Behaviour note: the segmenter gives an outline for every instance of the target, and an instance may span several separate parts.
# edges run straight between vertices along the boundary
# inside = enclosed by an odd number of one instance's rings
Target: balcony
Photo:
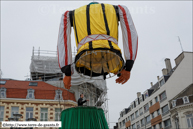
[[[167,112],[166,110],[163,114],[162,112],[162,116],[164,116],[169,113],[169,109]]]
[[[160,99],[160,103],[167,99],[167,97],[163,98],[161,101]]]
[[[125,127],[127,128],[127,127],[131,126],[131,121],[129,119],[129,121],[125,123]]]
[[[160,123],[161,121],[162,123],[162,116],[160,115],[152,119],[151,120],[151,125],[153,126]]]
[[[159,109],[160,109],[160,105],[158,101],[157,103],[156,103],[149,108],[149,110],[150,114],[151,114]]]

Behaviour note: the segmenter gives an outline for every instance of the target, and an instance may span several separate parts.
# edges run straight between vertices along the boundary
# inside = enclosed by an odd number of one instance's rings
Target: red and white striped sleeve
[[[134,25],[132,18],[129,11],[127,7],[123,5],[118,5],[119,13],[120,22],[122,30],[123,44],[124,51],[124,55],[126,60],[126,69],[127,71],[131,71],[133,64],[136,58],[138,46],[138,37],[137,32]]]
[[[72,58],[71,41],[71,25],[70,20],[69,11],[66,11],[62,16],[59,29],[58,41],[57,46],[58,62],[60,68],[63,73],[65,73],[66,76],[71,76],[71,70]]]

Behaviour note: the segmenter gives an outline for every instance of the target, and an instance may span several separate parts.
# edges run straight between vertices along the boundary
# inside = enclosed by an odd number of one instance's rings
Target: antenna
[[[183,49],[180,38],[181,37],[177,36],[181,46],[182,51],[183,53]]]

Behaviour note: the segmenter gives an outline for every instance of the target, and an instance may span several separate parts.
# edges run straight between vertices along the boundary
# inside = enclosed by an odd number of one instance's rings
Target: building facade
[[[15,80],[1,79],[0,82],[0,121],[8,121],[8,118],[13,118],[13,114],[20,114],[22,115],[19,121],[27,121],[29,117],[30,118],[34,118],[38,121],[59,121],[60,119],[60,115],[61,111],[70,107],[72,107],[77,106],[77,102],[76,102],[74,93],[72,93],[62,88],[59,88],[42,81],[21,81]]]
[[[161,77],[158,76],[158,82],[154,86],[151,82],[151,88],[147,89],[142,95],[139,91],[137,94],[137,98],[132,102],[128,108],[126,108],[120,112],[120,117],[118,120],[118,128],[129,129],[136,129],[143,128],[148,129],[163,128],[170,129],[168,128],[185,128],[189,127],[192,128],[193,119],[192,116],[193,107],[192,105],[192,101],[188,100],[187,108],[185,109],[180,108],[181,113],[186,113],[182,115],[179,112],[176,116],[177,108],[172,108],[171,105],[172,99],[188,87],[193,84],[193,74],[192,76],[193,66],[192,62],[193,52],[182,52],[175,60],[176,65],[173,69],[170,62],[170,59],[165,59],[166,68],[162,69],[163,76]],[[184,117],[183,122],[178,122],[178,126],[176,127],[175,122],[175,116]],[[190,91],[190,94],[193,94],[193,91]],[[185,121],[186,118],[189,122]]]

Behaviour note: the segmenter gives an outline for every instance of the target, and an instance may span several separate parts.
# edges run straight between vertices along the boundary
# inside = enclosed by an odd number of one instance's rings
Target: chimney
[[[153,86],[153,82],[149,83],[152,85],[150,86]]]
[[[163,76],[166,75],[167,75],[168,71],[166,68],[163,68],[162,71]]]
[[[137,97],[138,99],[141,95],[141,92],[137,92]]]
[[[170,73],[172,69],[171,63],[169,58],[166,58],[165,61],[167,72]]]
[[[157,76],[158,82],[159,80],[159,76]]]

